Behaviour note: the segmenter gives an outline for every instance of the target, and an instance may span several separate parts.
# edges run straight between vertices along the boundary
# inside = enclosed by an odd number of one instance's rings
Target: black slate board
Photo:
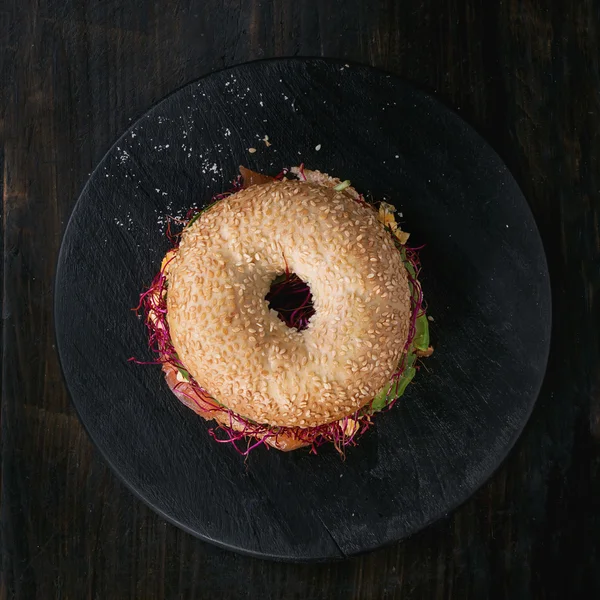
[[[136,122],[115,144],[91,176],[72,215],[62,245],[56,279],[55,312],[58,347],[67,384],[83,424],[111,467],[141,499],[169,520],[197,536],[227,548],[271,558],[291,560],[324,560],[358,553],[407,536],[452,510],[486,480],[506,455],[525,424],[537,396],[545,370],[550,338],[550,288],[543,249],[529,208],[513,178],[490,147],[456,115],[435,100],[392,76],[370,68],[317,59],[287,59],[246,64],[209,76],[174,93]],[[240,164],[271,174],[299,162],[351,180],[359,190],[397,205],[415,244],[425,242],[422,283],[433,318],[432,335],[436,350],[402,400],[341,461],[332,448],[313,456],[304,451],[286,454],[259,448],[245,461],[228,446],[215,444],[206,433],[210,425],[177,402],[168,390],[158,367],[140,367],[126,361],[130,357],[149,358],[144,327],[131,310],[142,288],[150,282],[169,246],[164,234],[165,215],[180,216],[229,186]],[[267,134],[271,147],[260,141]]]

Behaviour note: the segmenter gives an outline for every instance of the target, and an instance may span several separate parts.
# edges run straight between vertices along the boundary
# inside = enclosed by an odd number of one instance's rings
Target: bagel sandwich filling
[[[390,407],[404,392],[418,369],[419,359],[432,353],[421,285],[418,280],[420,266],[417,251],[407,245],[409,235],[397,224],[395,208],[387,203],[369,204],[348,182],[298,166],[273,178],[242,168],[232,190],[216,197],[208,207],[188,215],[153,282],[140,299],[151,347],[163,369],[168,386],[182,403],[217,426],[208,431],[217,442],[230,443],[244,456],[263,443],[285,452],[307,446],[313,451],[330,441],[341,454],[373,423],[373,414]]]

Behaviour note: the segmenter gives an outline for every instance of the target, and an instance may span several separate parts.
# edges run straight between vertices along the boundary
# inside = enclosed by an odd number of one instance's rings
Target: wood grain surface
[[[306,2],[155,1],[7,0],[0,2],[0,116],[3,205],[2,384],[1,599],[322,598],[593,598],[600,594],[600,423],[598,323],[600,171],[600,4],[594,0],[534,1],[434,0]],[[337,56],[386,68],[434,92],[482,132],[510,167],[531,205],[543,237],[553,282],[554,329],[549,371],[538,404],[521,440],[493,479],[451,516],[403,543],[350,560],[324,565],[288,565],[244,557],[204,544],[168,524],[142,505],[118,482],[93,449],[68,400],[56,357],[52,316],[54,270],[61,238],[74,202],[93,167],[128,124],[166,94],[207,72],[256,58],[284,55]]]

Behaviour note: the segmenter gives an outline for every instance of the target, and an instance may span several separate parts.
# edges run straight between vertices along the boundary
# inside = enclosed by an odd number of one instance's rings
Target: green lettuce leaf
[[[418,350],[424,351],[427,350],[430,344],[429,330],[429,326],[427,316],[424,314],[417,318],[415,324],[416,328],[416,332],[412,342],[412,347]]]
[[[177,367],[179,372],[185,380],[189,382],[191,378],[191,377],[188,371],[181,367]]]
[[[399,379],[388,382],[375,397],[370,406],[372,412],[380,411],[397,398],[402,396],[408,385],[412,380],[416,373],[415,363],[417,358],[414,353],[409,353],[406,360],[406,365],[403,374]]]
[[[388,382],[375,397],[370,407],[372,413],[380,411],[393,401],[403,395],[408,385],[412,380],[416,373],[415,363],[417,359],[416,350],[424,351],[428,349],[430,343],[429,330],[429,323],[426,315],[424,313],[415,320],[416,331],[409,350],[404,371],[400,379]]]

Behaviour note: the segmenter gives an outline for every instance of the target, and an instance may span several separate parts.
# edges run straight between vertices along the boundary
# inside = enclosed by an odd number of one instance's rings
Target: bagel
[[[169,336],[169,351],[160,350],[167,383],[181,401],[207,420],[215,419],[223,427],[252,436],[284,451],[315,443],[317,437],[304,434],[334,424],[345,438],[353,438],[359,427],[359,415],[370,415],[365,408],[383,393],[390,395],[390,383],[408,353],[417,315],[414,301],[416,278],[412,282],[398,241],[407,237],[396,225],[391,209],[377,212],[346,182],[301,167],[292,170],[299,178],[277,180],[247,171],[242,173],[252,184],[218,201],[192,219],[184,229],[178,246],[165,257],[159,301],[164,302],[164,311],[156,311],[156,301],[147,313],[149,328]],[[301,326],[292,326],[267,302],[274,282],[293,276],[310,290],[311,312]],[[428,337],[412,350],[426,352]]]

